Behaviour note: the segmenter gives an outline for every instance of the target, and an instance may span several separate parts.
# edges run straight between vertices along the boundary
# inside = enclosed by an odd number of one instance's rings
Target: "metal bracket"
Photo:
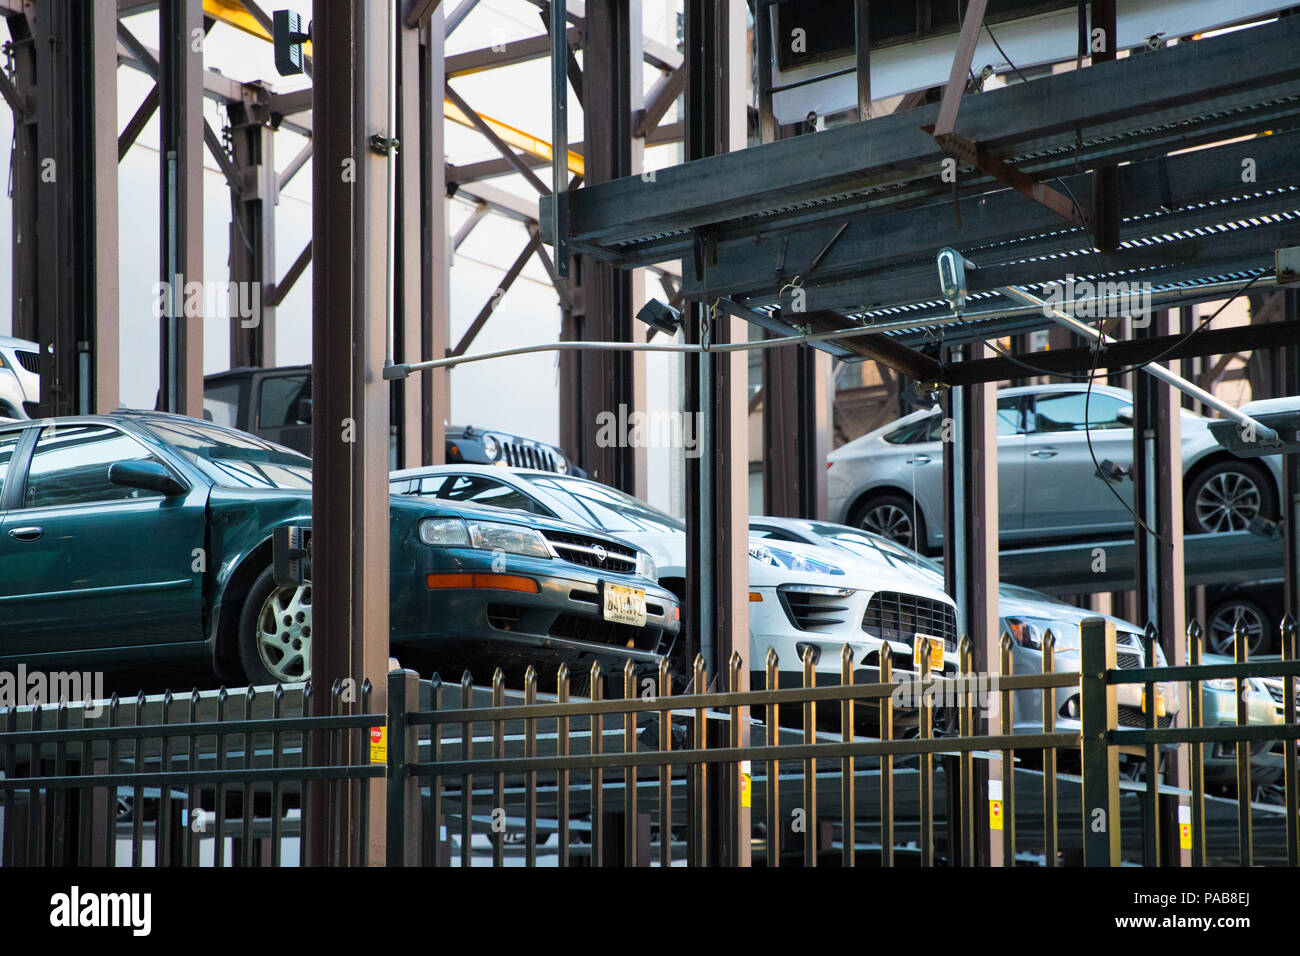
[[[400,141],[395,137],[388,137],[381,134],[372,134],[368,140],[368,146],[370,150],[380,155],[388,155],[389,150],[399,150],[400,146]]]

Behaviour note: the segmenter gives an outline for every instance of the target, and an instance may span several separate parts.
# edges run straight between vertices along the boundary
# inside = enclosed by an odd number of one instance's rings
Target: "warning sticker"
[[[740,761],[740,769],[739,781],[740,791],[740,806],[744,808],[748,808],[752,807],[752,788],[751,761]]]
[[[370,762],[382,764],[387,762],[387,752],[386,727],[371,727],[370,734]]]
[[[990,800],[990,830],[1003,831],[1002,800]]]

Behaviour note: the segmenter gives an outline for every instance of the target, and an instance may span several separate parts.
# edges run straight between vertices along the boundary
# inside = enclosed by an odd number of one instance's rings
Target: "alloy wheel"
[[[873,507],[866,512],[860,522],[862,529],[876,533],[909,547],[913,545],[913,523],[906,511],[896,505],[885,503]]]
[[[1248,654],[1253,655],[1260,651],[1265,635],[1266,624],[1258,610],[1247,604],[1229,604],[1219,609],[1211,618],[1209,624],[1208,644],[1212,652],[1230,656],[1234,654],[1235,634],[1236,623],[1239,619],[1246,632]]]
[[[1252,520],[1262,512],[1263,496],[1255,480],[1244,472],[1226,471],[1216,474],[1204,483],[1197,494],[1194,506],[1197,520],[1202,528],[1214,533],[1246,530]]]
[[[295,587],[280,587],[270,593],[260,609],[257,620],[256,646],[262,663],[276,682],[290,683],[306,679],[310,665],[311,631],[311,585],[302,585]]]

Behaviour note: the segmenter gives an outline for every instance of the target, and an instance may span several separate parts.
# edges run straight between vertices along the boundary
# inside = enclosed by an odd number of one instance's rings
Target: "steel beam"
[[[748,617],[748,470],[747,359],[742,351],[726,355],[692,355],[686,361],[686,414],[699,416],[700,457],[687,457],[686,470],[687,567],[686,622],[689,643],[698,646],[710,681],[725,681],[733,652],[741,657],[740,689],[746,689],[751,668]],[[685,13],[687,160],[694,160],[744,148],[747,132],[744,20],[729,15],[728,5],[686,0]],[[748,810],[729,805],[720,769],[709,772],[705,788],[710,840],[695,833],[691,848],[698,859],[717,865],[748,865],[750,848]],[[748,335],[745,323],[721,312],[712,313],[709,302],[694,302],[684,314],[687,341],[714,343],[741,341]],[[740,746],[748,745],[747,715],[742,707],[739,717]],[[708,238],[701,235],[702,253],[696,268],[709,268]]]
[[[272,366],[276,365],[275,306],[284,297],[276,280],[275,233],[275,212],[279,195],[279,180],[274,161],[275,132],[263,107],[246,99],[226,105],[232,149],[229,160],[240,187],[231,189],[230,276],[232,295],[230,314],[230,366]],[[244,317],[242,306],[254,305],[252,316]]]
[[[763,512],[769,515],[826,520],[827,514],[826,459],[830,429],[828,391],[831,357],[808,346],[796,345],[764,350],[762,405],[763,415]]]
[[[421,234],[424,222],[422,183],[424,168],[419,150],[421,139],[422,99],[420,82],[421,32],[408,17],[399,29],[397,41],[398,69],[398,139],[402,145],[398,153],[397,293],[394,341],[394,360],[400,362],[418,361],[423,355],[422,251]],[[415,467],[422,463],[425,428],[421,376],[393,384],[393,405],[397,436],[397,463],[399,467]],[[431,24],[438,10],[430,8],[423,21]],[[441,19],[438,15],[437,29],[441,30]]]
[[[449,298],[449,272],[452,254],[449,250],[448,208],[443,119],[443,94],[446,84],[443,68],[445,37],[450,28],[444,21],[444,10],[438,9],[430,17],[422,36],[419,81],[421,190],[420,271],[421,282],[420,347],[422,356],[440,356],[446,353],[449,342],[450,311]],[[421,375],[421,465],[442,464],[445,460],[445,424],[450,415],[450,396],[447,370],[437,369]]]
[[[171,294],[160,323],[160,369],[159,408],[201,418],[203,390],[202,330],[204,315],[191,316],[185,287],[203,282],[203,160],[205,124],[202,111],[204,88],[202,47],[195,51],[192,38],[205,32],[202,0],[184,0],[159,7],[160,50],[157,74],[159,93],[160,138],[159,161],[160,189],[160,278]]]
[[[312,315],[313,433],[313,640],[312,645],[313,713],[328,713],[333,682],[348,680],[355,691],[345,710],[358,706],[361,683],[368,678],[374,689],[371,706],[383,711],[388,663],[389,387],[382,377],[386,349],[385,306],[385,204],[389,161],[369,148],[371,134],[387,128],[388,4],[374,0],[315,0],[313,8],[314,51],[319,68],[315,77],[313,112],[321,121],[316,136],[313,170],[313,311]],[[383,863],[384,799],[381,779],[344,787],[338,806],[344,822],[336,861],[327,860],[329,815],[313,814],[303,841],[309,865]],[[360,786],[370,786],[370,846],[359,852]],[[312,740],[314,759],[329,759],[329,741],[322,734]],[[311,785],[314,807],[325,808],[329,786]],[[358,744],[349,755],[354,762],[369,760]]]
[[[1300,86],[1286,53],[1300,43],[1300,20],[1283,17],[1273,23],[1072,72],[1050,76],[967,97],[962,110],[963,134],[1032,175],[1111,160],[1140,158],[1233,132],[1277,128],[1292,99]],[[921,127],[937,120],[937,106],[922,108],[760,146],[734,154],[657,171],[658,188],[649,195],[639,190],[638,180],[618,180],[573,196],[572,231],[574,243],[605,255],[614,246],[656,235],[760,215],[776,218],[777,209],[797,214],[801,204],[841,197],[860,197],[868,190],[924,181],[929,190],[952,189],[938,177],[943,153]],[[965,180],[962,189],[977,189],[984,183],[977,178]],[[1075,130],[1085,130],[1081,145],[1075,143]],[[836,214],[835,203],[828,203],[827,215]]]
[[[748,297],[756,303],[776,300],[774,269],[782,244],[787,245],[786,262],[802,266],[813,258],[842,224],[849,227],[820,261],[816,274],[805,282],[811,308],[816,307],[821,287],[847,280],[868,284],[873,276],[892,278],[906,266],[914,284],[927,273],[933,277],[935,249],[959,236],[962,249],[990,248],[980,254],[982,266],[1052,254],[1060,264],[1043,264],[1042,271],[1094,273],[1098,262],[1079,230],[1069,228],[1048,210],[1029,205],[1009,190],[961,199],[958,206],[962,232],[954,232],[954,212],[950,198],[906,209],[885,208],[849,213],[821,223],[807,219],[764,230],[739,227],[719,231],[717,268],[711,270],[710,285],[721,294]],[[1162,175],[1160,159],[1137,162],[1119,169],[1119,187],[1124,196],[1122,242],[1138,242],[1214,224],[1252,218],[1300,207],[1300,177],[1290,159],[1300,148],[1300,133],[1292,131],[1170,157]],[[688,239],[665,239],[639,251],[632,261],[664,261],[690,255]],[[1065,187],[1086,207],[1092,202],[1092,175],[1084,173],[1064,177]],[[1246,159],[1255,160],[1257,183],[1245,184],[1224,170],[1241,170]],[[1178,203],[1175,211],[1164,210],[1160,184],[1163,175]],[[1122,250],[1113,258],[1103,257],[1102,265],[1122,267],[1129,252]],[[971,273],[972,289],[987,288],[980,273]],[[1087,255],[1075,262],[1058,257],[1063,251]],[[835,294],[841,309],[852,294]],[[922,288],[936,289],[931,277]]]
[[[995,418],[996,391],[990,383],[949,389],[944,396],[944,415],[952,421],[953,440],[943,456],[945,496],[943,547],[946,588],[958,606],[958,633],[971,639],[974,671],[979,675],[998,671],[1001,655],[998,623],[999,527],[998,453]],[[988,828],[988,815],[977,810],[975,846],[979,865],[1002,865],[1002,833]],[[1014,776],[998,761],[976,761],[976,779],[972,789],[977,808],[982,807],[990,780],[1009,787]],[[976,732],[994,732],[999,725],[1000,694],[991,697],[986,728]],[[954,358],[976,360],[986,346],[973,344],[963,347]]]
[[[40,416],[83,414],[109,410],[118,404],[118,319],[116,73],[116,7],[112,0],[95,0],[91,4],[49,3],[34,6],[32,23],[17,15],[8,20],[14,42],[17,91],[34,106],[26,115],[15,115],[14,221],[16,253],[14,260],[14,333],[37,341],[41,346]]]
[[[592,0],[587,9],[583,80],[584,153],[587,181],[598,183],[639,171],[642,148],[633,142],[632,119],[641,106],[640,0]],[[562,443],[591,477],[643,497],[646,490],[645,449],[620,444],[608,448],[598,441],[600,414],[608,412],[620,417],[644,408],[644,358],[627,353],[577,352],[562,356],[560,363]],[[569,283],[573,308],[565,311],[561,339],[633,342],[635,326],[633,307],[642,278],[589,258],[575,258]],[[555,263],[557,278],[564,278],[558,259]]]

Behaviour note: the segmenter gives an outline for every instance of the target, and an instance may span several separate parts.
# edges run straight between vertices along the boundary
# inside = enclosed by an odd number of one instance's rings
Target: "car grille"
[[[788,589],[784,587],[778,589],[779,599],[792,624],[801,630],[814,630],[818,628],[843,623],[844,619],[841,613],[849,609],[844,597],[831,594],[822,594]]]
[[[657,629],[641,627],[571,614],[560,614],[548,630],[551,636],[605,645],[646,650],[653,650],[658,640]]]
[[[1147,726],[1146,715],[1140,708],[1127,705],[1118,705],[1118,722],[1121,727],[1143,729]],[[1161,728],[1169,727],[1174,719],[1168,712],[1165,716],[1157,718],[1156,727]]]
[[[878,592],[870,599],[862,621],[862,629],[884,639],[911,644],[917,633],[942,638],[946,650],[956,650],[957,631],[955,610],[949,605],[936,600],[899,592]]]
[[[1117,665],[1119,669],[1138,669],[1142,667],[1143,663],[1141,655],[1136,653],[1121,653],[1116,654]]]
[[[39,364],[39,353],[22,350],[15,350],[15,354],[20,365],[27,371],[34,374],[39,374],[40,369]]]
[[[502,441],[501,446],[502,456],[507,464],[511,467],[524,468],[557,472],[556,456],[553,452],[536,446],[524,445],[517,445],[510,441]]]
[[[636,551],[628,547],[614,544],[608,540],[584,535],[543,529],[543,534],[559,556],[564,560],[584,566],[613,573],[632,574],[636,571]]]

